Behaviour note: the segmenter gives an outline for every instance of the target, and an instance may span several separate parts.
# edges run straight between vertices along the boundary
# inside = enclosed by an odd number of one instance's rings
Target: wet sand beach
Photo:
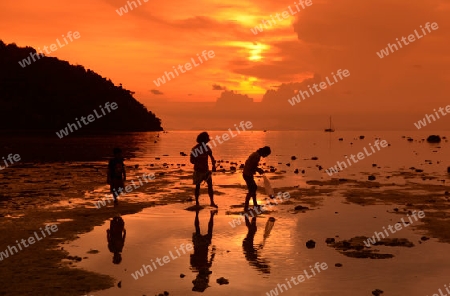
[[[77,155],[70,161],[62,162],[57,159],[43,163],[25,157],[28,149],[18,140],[11,148],[21,154],[23,161],[0,172],[3,192],[0,207],[1,251],[30,236],[42,226],[55,224],[59,227],[57,232],[2,260],[0,264],[1,278],[1,295],[29,295],[38,291],[40,295],[157,295],[166,291],[173,295],[245,295],[274,295],[270,291],[285,284],[287,288],[282,295],[372,295],[376,289],[384,291],[383,295],[431,295],[448,283],[447,250],[450,240],[449,221],[449,177],[446,170],[450,157],[444,153],[449,144],[445,141],[436,146],[422,141],[422,133],[410,134],[415,140],[411,142],[401,133],[366,133],[366,139],[359,139],[356,132],[339,133],[328,140],[328,135],[297,132],[247,132],[241,142],[225,143],[213,151],[222,166],[213,176],[217,214],[209,207],[206,186],[202,186],[198,215],[193,207],[192,165],[179,152],[189,152],[195,132],[176,132],[166,134],[124,135],[121,140],[129,158],[126,162],[129,182],[146,173],[155,173],[155,180],[120,198],[117,208],[110,203],[98,209],[94,204],[108,193],[104,173],[111,146],[106,138],[89,144],[96,150],[95,155]],[[241,218],[246,189],[239,167],[249,153],[265,144],[272,145],[273,155],[262,161],[275,192],[289,192],[290,198],[246,223]],[[378,137],[385,137],[392,146],[330,177],[324,171],[346,155],[360,151]],[[120,215],[125,222],[126,236],[119,264],[113,264],[106,234],[110,218]],[[399,222],[403,225],[402,230],[388,236],[386,245],[364,246],[363,240]],[[171,260],[135,280],[136,271],[167,255]],[[424,211],[425,217],[406,226],[403,221],[414,212]],[[259,188],[258,199],[262,202],[265,196],[261,178],[256,178]],[[181,252],[180,245],[197,244],[195,250]],[[305,280],[297,285],[287,280],[304,274]],[[316,263],[326,263],[327,269],[313,269]],[[280,139],[291,139],[289,146]],[[234,218],[241,223],[232,226]],[[211,237],[206,238],[210,227]]]

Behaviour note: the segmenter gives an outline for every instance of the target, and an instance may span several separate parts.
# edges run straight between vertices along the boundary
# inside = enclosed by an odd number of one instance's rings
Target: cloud
[[[157,95],[163,95],[163,93],[158,90],[153,89],[149,91],[152,92],[150,93]]]
[[[225,86],[221,86],[217,84],[213,84],[213,90],[226,90],[226,87]]]

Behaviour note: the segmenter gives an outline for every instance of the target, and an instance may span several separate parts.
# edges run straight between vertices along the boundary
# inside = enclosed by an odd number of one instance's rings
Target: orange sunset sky
[[[227,128],[242,120],[253,120],[256,129],[323,129],[328,123],[328,116],[332,115],[337,129],[402,129],[417,130],[412,123],[431,113],[433,109],[450,105],[450,0],[312,0],[312,5],[255,35],[250,30],[272,15],[288,10],[288,6],[294,7],[294,0],[284,1],[251,0],[191,1],[140,1],[141,5],[120,16],[115,11],[128,3],[123,0],[46,0],[2,0],[0,4],[0,37],[4,42],[37,48],[50,45],[69,31],[78,31],[81,37],[49,55],[90,69],[134,92],[136,98],[161,118],[165,129],[190,129]],[[287,102],[299,90],[306,90],[310,83],[323,81],[339,69],[349,69],[350,76],[294,106]],[[214,50],[215,57],[158,87],[152,82],[175,66],[188,62],[204,50]],[[439,28],[382,59],[375,54],[397,38],[413,34],[428,22],[436,22]],[[449,127],[449,115],[423,129],[435,130]]]

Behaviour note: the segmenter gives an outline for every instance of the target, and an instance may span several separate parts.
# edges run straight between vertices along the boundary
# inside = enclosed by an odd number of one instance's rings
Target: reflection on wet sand
[[[246,215],[245,218],[245,222],[248,229],[247,236],[244,238],[242,246],[243,246],[243,251],[246,259],[252,267],[265,274],[270,274],[270,267],[269,262],[265,259],[260,257],[258,248],[255,248],[254,241],[254,237],[257,231],[256,221],[257,221],[256,216],[252,218],[251,223]],[[259,245],[259,249],[263,249],[266,240],[269,236],[274,224],[275,220],[273,217],[270,217],[266,224],[263,242]]]
[[[115,216],[110,222],[110,227],[107,231],[107,236],[108,248],[110,252],[114,254],[113,257],[113,264],[120,264],[122,260],[121,252],[122,252],[124,246],[126,234],[126,230],[124,227],[124,222],[121,217]]]
[[[211,244],[213,231],[213,221],[214,217],[217,213],[217,209],[210,212],[210,217],[208,225],[208,231],[206,235],[201,235],[199,219],[199,210],[196,210],[195,222],[194,223],[195,227],[195,231],[192,236],[192,240],[194,245],[194,252],[195,253],[191,254],[190,260],[191,268],[194,272],[198,272],[197,278],[193,280],[194,288],[193,286],[192,291],[203,292],[209,287],[209,277],[212,272],[210,269],[212,265],[213,260],[215,256],[215,248],[213,245],[211,252],[211,256],[209,260],[208,259],[209,245]]]

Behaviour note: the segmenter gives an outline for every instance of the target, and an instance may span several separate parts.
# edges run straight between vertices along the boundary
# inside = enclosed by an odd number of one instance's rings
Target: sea
[[[0,157],[19,153],[22,161],[0,171],[2,185],[7,189],[2,196],[7,199],[47,196],[51,193],[60,200],[67,198],[80,200],[102,198],[109,189],[102,179],[114,147],[122,148],[130,180],[145,172],[168,172],[155,178],[169,178],[172,182],[152,197],[143,190],[137,197],[147,200],[165,199],[177,190],[186,196],[186,202],[169,202],[165,205],[148,208],[137,214],[123,216],[127,233],[120,264],[114,264],[107,245],[106,237],[109,221],[63,246],[71,255],[85,257],[76,267],[114,276],[122,285],[103,291],[90,292],[86,295],[157,295],[166,291],[173,295],[324,295],[373,295],[372,291],[379,289],[386,295],[433,295],[448,282],[450,255],[447,244],[433,238],[423,244],[418,242],[424,234],[413,227],[406,228],[392,237],[407,238],[416,244],[413,248],[381,247],[383,251],[393,254],[392,259],[368,259],[347,257],[325,243],[325,238],[346,239],[361,235],[370,236],[400,219],[392,210],[399,206],[392,202],[366,206],[351,202],[343,196],[343,191],[362,189],[356,186],[346,187],[330,183],[334,179],[368,182],[370,176],[380,183],[377,190],[404,190],[404,186],[417,187],[417,194],[423,194],[424,185],[435,186],[446,185],[450,180],[448,170],[450,162],[448,131],[337,131],[330,133],[319,131],[245,131],[211,148],[218,163],[218,171],[212,175],[219,211],[215,214],[209,206],[197,212],[187,209],[193,205],[192,166],[189,161],[189,154],[200,131],[177,131],[78,136],[74,134],[64,138],[21,134],[3,137]],[[239,218],[246,190],[239,168],[251,153],[264,146],[271,146],[272,154],[260,161],[275,192],[292,192],[298,201],[316,199],[318,203],[305,212],[293,211],[293,205],[288,202],[254,219],[256,230],[243,222],[233,228],[229,222]],[[209,244],[178,257],[137,279],[131,275],[137,271],[187,244],[193,244],[197,225],[202,235],[211,234]],[[316,263],[325,263],[327,268],[298,284],[286,283],[292,278],[309,273]],[[330,176],[325,170],[345,160],[347,167]],[[349,164],[348,157],[366,151],[364,159]],[[427,137],[434,134],[442,138],[441,143],[427,143]],[[221,137],[230,131],[209,131],[211,138]],[[375,142],[384,140],[388,143],[387,147],[374,148]],[[208,206],[207,194],[202,190],[201,203]],[[317,242],[314,248],[305,247],[308,240]],[[70,181],[61,174],[65,172],[71,173]],[[220,278],[226,279],[229,284],[218,284]],[[99,250],[98,254],[85,255],[91,250]],[[198,256],[203,257],[199,274]],[[258,186],[263,187],[262,178],[257,178]],[[301,195],[293,193],[301,189],[305,190]]]

